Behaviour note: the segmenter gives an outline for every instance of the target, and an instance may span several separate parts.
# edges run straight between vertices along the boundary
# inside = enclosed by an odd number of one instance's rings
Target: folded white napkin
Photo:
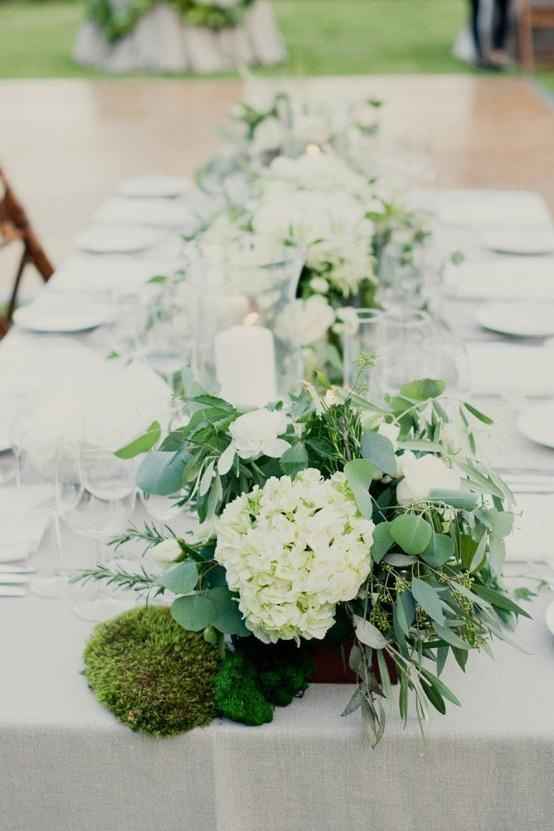
[[[53,491],[46,485],[32,485],[21,488],[13,487],[5,487],[0,489],[0,526],[1,530],[0,549],[0,562],[10,562],[24,559],[38,547],[45,531],[52,513],[52,505]]]
[[[152,277],[162,275],[173,275],[182,268],[182,260],[176,258],[132,257],[125,255],[105,255],[100,259],[95,255],[78,254],[65,261],[56,272],[52,283],[54,290],[73,291],[108,291],[121,294],[131,291],[140,290]]]
[[[512,534],[506,539],[506,561],[534,562],[554,561],[554,494],[518,494],[517,499],[516,515]]]
[[[548,208],[542,196],[536,192],[486,189],[477,190],[467,189],[438,191],[424,190],[411,192],[408,196],[408,204],[435,212],[445,224],[477,228],[481,230],[485,227],[504,227],[509,224],[520,226],[548,226],[551,220]]]
[[[554,299],[554,257],[532,258],[517,256],[502,256],[480,261],[467,261],[458,266],[450,265],[447,269],[445,277],[445,287],[448,294],[455,297],[471,299],[481,299],[485,298],[506,300],[515,299]]]
[[[548,346],[535,347],[519,346],[510,344],[482,342],[468,344],[467,349],[469,361],[470,380],[473,394],[482,396],[511,395],[542,397],[554,395],[554,350]]]
[[[149,227],[175,229],[191,234],[199,229],[201,222],[182,200],[152,199],[128,199],[121,197],[114,197],[107,202],[94,214],[94,221],[104,223],[122,223],[126,225],[144,225]]]

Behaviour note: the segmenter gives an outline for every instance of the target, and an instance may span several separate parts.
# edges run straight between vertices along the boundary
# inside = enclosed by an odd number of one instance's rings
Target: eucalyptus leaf
[[[487,425],[491,425],[494,423],[492,419],[467,402],[463,402],[463,405],[466,409],[472,415],[477,419],[483,423]]]
[[[450,689],[446,685],[446,684],[428,670],[422,667],[422,673],[427,681],[438,691],[441,696],[457,706],[460,706],[460,701]]]
[[[466,650],[469,648],[467,643],[447,626],[442,626],[435,622],[434,623],[434,627],[437,634],[441,639],[451,646],[459,649]]]
[[[429,501],[444,503],[458,509],[470,511],[474,510],[478,503],[478,499],[475,494],[461,490],[454,490],[432,489],[429,496]]]
[[[507,596],[486,586],[475,583],[473,586],[473,593],[477,595],[488,602],[493,606],[525,617],[531,619],[531,615]]]
[[[175,621],[187,631],[198,632],[209,626],[214,624],[217,614],[217,608],[215,604],[206,593],[198,593],[177,598],[173,603],[171,607],[171,614]]]
[[[200,481],[199,488],[199,495],[203,496],[209,491],[214,475],[215,462],[211,461],[206,467]]]
[[[371,557],[375,563],[379,563],[394,544],[394,541],[390,533],[389,523],[383,522],[376,525],[373,532],[373,540],[371,550]]]
[[[425,378],[405,384],[399,389],[402,396],[415,401],[423,401],[439,397],[444,391],[446,384],[444,381]]]
[[[302,442],[297,442],[286,450],[279,460],[280,467],[286,475],[293,476],[308,467],[309,461],[308,453],[305,446]]]
[[[393,446],[390,440],[377,432],[368,429],[362,436],[361,445],[363,457],[372,463],[381,471],[391,476],[397,476],[397,465],[396,458]]]
[[[356,636],[361,643],[374,649],[383,649],[387,644],[387,640],[377,627],[376,627],[370,622],[360,616],[354,615],[354,620]]]
[[[415,577],[412,579],[411,592],[418,605],[439,625],[443,625],[445,621],[443,609],[443,605],[437,590],[421,579]]]
[[[437,647],[437,658],[436,662],[437,668],[437,675],[440,676],[446,664],[449,652],[449,646],[447,645]]]
[[[435,568],[441,568],[452,556],[454,552],[454,543],[450,536],[444,534],[434,533],[429,545],[421,555],[421,558],[429,565]]]
[[[404,591],[397,595],[395,605],[395,609],[399,626],[405,635],[408,635],[410,628],[414,622],[416,609],[414,600],[412,594],[408,591]]]
[[[198,579],[198,567],[195,562],[188,560],[169,569],[158,578],[158,584],[162,586],[175,594],[180,595],[190,594],[195,589]]]
[[[146,432],[122,448],[115,452],[116,456],[121,459],[131,459],[141,454],[149,452],[158,442],[161,436],[161,427],[159,421],[154,421],[148,428]]]
[[[488,533],[485,531],[482,536],[473,555],[469,568],[470,572],[474,572],[478,570],[485,558],[488,540]]]
[[[370,519],[372,515],[372,504],[369,492],[369,488],[373,479],[379,478],[381,474],[377,467],[365,459],[356,459],[347,463],[344,469],[345,476],[355,498],[359,511],[365,518]]]
[[[423,553],[430,543],[433,533],[431,526],[424,518],[416,514],[405,513],[395,518],[390,524],[390,531],[391,535],[397,544],[401,547],[404,552],[415,556]]]
[[[185,451],[174,452],[152,451],[142,460],[137,473],[137,487],[148,494],[166,496],[170,496],[176,493],[183,486],[184,470],[190,458]]]

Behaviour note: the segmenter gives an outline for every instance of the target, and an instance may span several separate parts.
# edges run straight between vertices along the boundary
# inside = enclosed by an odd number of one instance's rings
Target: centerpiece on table
[[[250,197],[217,217],[204,234],[204,244],[228,245],[240,238],[273,240],[274,248],[293,247],[304,252],[304,264],[298,285],[296,302],[287,307],[276,322],[276,332],[289,340],[294,339],[304,352],[306,378],[339,384],[342,380],[342,334],[354,334],[358,325],[357,308],[372,308],[380,305],[390,292],[402,294],[403,302],[416,306],[424,304],[421,255],[429,236],[422,218],[398,204],[379,198],[377,184],[355,170],[335,153],[316,150],[295,159],[279,156],[257,178]],[[395,277],[402,272],[402,286],[395,286]]]
[[[189,690],[203,654],[210,684],[202,673],[198,717],[177,695],[174,707],[186,709],[182,718],[172,712],[168,730],[126,717],[150,697],[136,670],[136,619],[132,619],[128,645],[117,621],[104,623],[86,654],[86,675],[101,699],[131,726],[161,733],[205,723],[213,712],[251,725],[270,721],[275,705],[284,705],[303,693],[312,677],[325,678],[338,667],[356,685],[343,714],[361,709],[373,745],[381,739],[385,726],[385,701],[394,701],[404,722],[412,707],[423,729],[428,704],[444,715],[448,704],[460,703],[441,676],[450,660],[469,671],[472,653],[490,648],[495,639],[507,639],[516,619],[527,613],[515,603],[500,579],[506,539],[512,527],[512,495],[501,479],[479,459],[471,424],[491,421],[470,404],[446,399],[442,381],[424,379],[408,383],[380,407],[356,392],[331,389],[322,400],[311,387],[289,400],[245,412],[217,397],[201,394],[192,397],[190,421],[160,441],[155,428],[118,453],[123,459],[144,452],[138,483],[144,491],[173,497],[189,516],[189,531],[178,534],[169,528],[131,529],[117,544],[143,539],[149,552],[136,572],[100,566],[80,577],[169,598],[172,610],[151,608],[154,623],[140,620],[140,643],[171,642],[172,648],[160,647],[164,661],[177,662]],[[122,708],[120,676],[132,651],[137,681],[133,698],[126,687]],[[160,669],[160,658],[149,682],[157,691],[168,675]],[[179,640],[179,627],[190,640],[188,646]],[[150,634],[161,624],[164,638]]]
[[[88,0],[86,7],[86,19],[79,31],[73,57],[78,63],[120,73],[138,70],[173,72],[211,73],[240,68],[251,64],[270,65],[282,62],[286,56],[285,45],[276,23],[269,0],[167,0],[160,2],[153,0]]]
[[[198,171],[197,176],[200,183],[209,189],[213,187],[220,188],[226,179],[235,175],[258,175],[277,157],[299,158],[307,151],[335,152],[354,169],[361,167],[361,160],[372,156],[371,140],[379,131],[378,112],[383,102],[375,98],[341,101],[292,95],[282,88],[276,92],[260,89],[247,97],[232,108],[229,118],[223,129],[224,149]]]

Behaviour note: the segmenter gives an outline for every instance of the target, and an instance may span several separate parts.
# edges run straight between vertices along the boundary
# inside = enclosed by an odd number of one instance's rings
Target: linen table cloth
[[[495,648],[496,662],[484,654],[475,656],[467,677],[455,669],[445,676],[462,701],[462,709],[449,705],[447,718],[431,713],[423,741],[414,718],[405,732],[396,716],[390,715],[387,735],[375,751],[369,747],[360,716],[339,717],[353,687],[346,685],[315,685],[289,708],[277,709],[274,723],[254,729],[222,721],[174,738],[159,740],[131,733],[97,703],[80,672],[82,649],[91,625],[75,619],[66,603],[29,598],[3,600],[0,606],[2,672],[0,686],[0,828],[4,831],[251,831],[543,831],[551,831],[554,817],[553,759],[554,755],[554,642],[543,623],[546,598],[537,599],[531,608],[535,621],[523,621],[514,638],[528,655],[504,643]]]
[[[254,729],[223,721],[172,739],[158,740],[131,733],[97,703],[81,673],[83,649],[91,627],[74,616],[67,603],[29,597],[0,599],[0,831],[286,831],[512,831],[551,831],[554,814],[552,763],[554,756],[554,643],[543,622],[547,597],[538,598],[531,608],[535,621],[522,621],[514,639],[529,652],[525,654],[504,643],[495,646],[496,662],[484,655],[474,655],[467,678],[454,666],[445,677],[463,703],[461,710],[450,704],[447,718],[431,713],[423,742],[414,718],[404,732],[396,715],[390,715],[386,737],[374,752],[369,746],[359,713],[346,718],[339,717],[353,689],[347,686],[313,685],[304,699],[276,712],[274,723]],[[486,454],[501,466],[554,470],[554,452],[534,445],[518,435],[506,401],[498,397],[475,402],[498,419],[503,429]],[[455,332],[468,341],[498,340],[474,326],[475,301],[450,300],[447,311]],[[23,349],[32,368],[34,354],[47,353],[52,337],[14,331],[0,351],[9,364]],[[105,350],[100,331],[66,338],[66,342]]]

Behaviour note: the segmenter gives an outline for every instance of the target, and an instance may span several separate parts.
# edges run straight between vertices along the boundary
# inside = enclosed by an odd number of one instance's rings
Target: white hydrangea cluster
[[[250,630],[263,642],[270,643],[283,639],[321,639],[333,624],[336,604],[354,599],[370,571],[370,554],[374,525],[360,515],[343,473],[338,473],[326,481],[317,469],[305,469],[292,481],[290,477],[270,478],[262,489],[255,487],[252,491],[237,498],[226,507],[218,522],[215,557],[226,569],[228,586],[239,594],[239,607]]]

